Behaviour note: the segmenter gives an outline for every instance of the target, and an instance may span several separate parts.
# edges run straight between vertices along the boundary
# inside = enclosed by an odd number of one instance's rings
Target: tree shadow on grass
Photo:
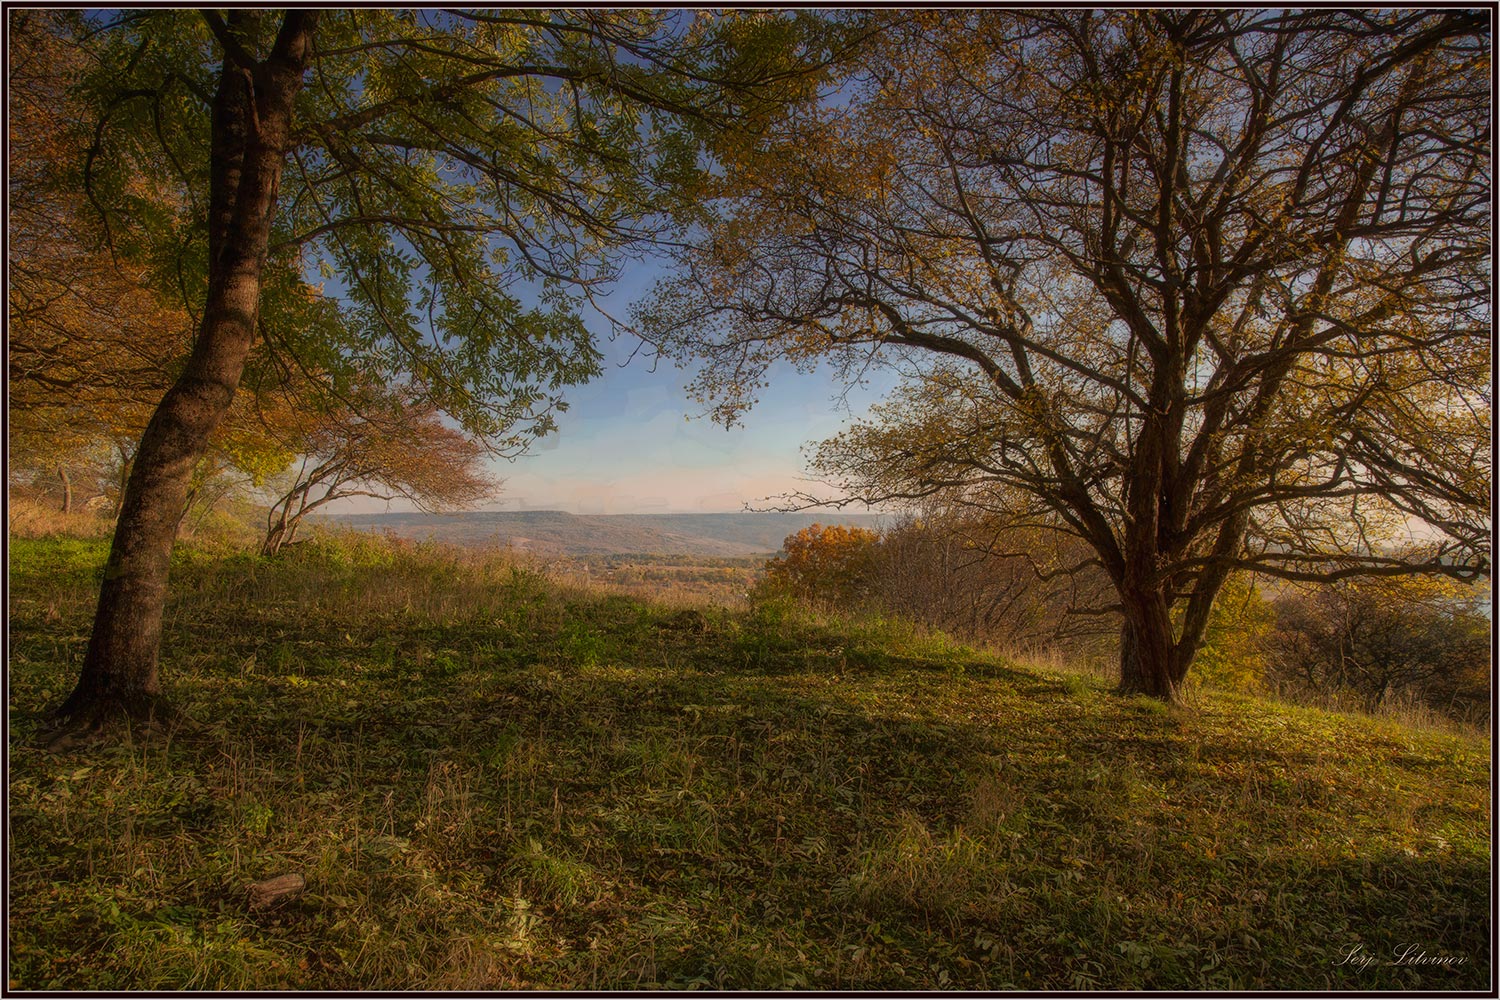
[[[204,914],[235,913],[259,934],[318,956],[337,955],[337,918],[351,897],[388,928],[409,928],[413,892],[448,900],[420,917],[480,937],[521,933],[552,944],[527,961],[527,983],[579,986],[710,985],[731,989],[803,984],[823,988],[1476,988],[1488,984],[1488,875],[1480,860],[1458,851],[1411,857],[1381,845],[1363,857],[1336,856],[1328,833],[1353,812],[1333,796],[1307,801],[1306,781],[1245,796],[1247,774],[1272,763],[1295,771],[1321,762],[1255,746],[1208,743],[1190,715],[1146,710],[1098,691],[962,654],[861,656],[835,633],[815,633],[795,663],[777,654],[747,667],[735,635],[713,622],[688,635],[639,616],[520,639],[504,632],[388,628],[379,642],[298,633],[285,656],[241,670],[238,652],[176,673],[172,694],[192,709],[201,728],[161,748],[163,786],[136,804],[140,840],[196,838],[260,864],[302,867],[312,873],[305,899],[276,914],[250,914],[228,886],[220,901],[193,900]],[[1465,964],[1335,966],[1352,946],[1383,957],[1409,943]],[[27,821],[40,835],[16,851],[15,868],[60,871],[43,803]],[[304,987],[376,985],[356,967],[310,962]],[[206,820],[171,788],[190,777],[216,805]],[[526,898],[534,924],[516,924],[514,899]],[[1239,779],[1212,777],[1226,763]]]

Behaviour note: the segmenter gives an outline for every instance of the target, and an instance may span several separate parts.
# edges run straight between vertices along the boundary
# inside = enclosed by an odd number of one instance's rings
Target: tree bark
[[[71,512],[73,495],[70,479],[65,466],[58,464],[57,471],[61,481],[62,491],[61,513],[67,514]]]
[[[295,9],[286,13],[269,58],[246,66],[243,48],[226,55],[215,99],[211,140],[209,288],[197,339],[183,373],[158,406],[143,435],[126,484],[89,643],[76,688],[57,712],[65,718],[98,722],[107,714],[151,715],[159,697],[158,658],[170,557],[193,469],[232,400],[255,335],[261,273],[266,257],[282,168],[291,134],[293,99],[302,85],[316,13]],[[251,39],[254,11],[232,10],[229,30]]]
[[[261,547],[261,555],[268,558],[277,555],[287,538],[287,526],[284,518],[270,529]]]
[[[272,508],[268,517],[268,531],[261,548],[261,555],[265,557],[274,557],[284,545],[289,543],[296,530],[296,526],[301,515],[300,510],[306,503],[306,491],[310,488],[310,484],[304,483],[299,485]],[[293,503],[300,495],[299,512],[293,514]]]
[[[1180,702],[1180,688],[1186,665],[1178,662],[1170,614],[1164,599],[1148,596],[1125,600],[1125,621],[1122,627],[1120,646],[1120,693],[1130,695],[1142,694],[1171,703]]]

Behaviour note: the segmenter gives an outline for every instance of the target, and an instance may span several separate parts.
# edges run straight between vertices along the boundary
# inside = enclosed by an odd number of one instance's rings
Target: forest
[[[1485,990],[1491,981],[1492,122],[1490,13],[1460,10],[18,9],[7,10],[8,989],[12,990]],[[618,522],[536,513],[557,539],[592,531],[586,557],[338,530],[350,503],[396,501],[460,524],[504,491],[495,471],[556,433],[574,389],[604,376],[605,340],[630,342],[712,422],[749,425],[777,379],[818,370],[853,388],[878,373],[896,389],[804,454],[820,490],[777,498],[818,521],[765,545],[772,515],[741,515],[731,542],[686,535],[688,518]],[[656,279],[626,304],[611,296],[648,266]]]

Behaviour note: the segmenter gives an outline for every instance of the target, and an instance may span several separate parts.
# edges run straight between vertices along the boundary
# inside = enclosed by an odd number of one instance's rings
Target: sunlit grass
[[[1487,989],[1489,977],[1489,740],[1203,690],[1182,709],[1113,695],[1106,678],[1045,659],[1022,663],[887,619],[826,619],[785,603],[737,611],[660,605],[550,581],[535,567],[495,557],[352,538],[300,546],[274,562],[183,549],[175,566],[162,674],[186,720],[181,729],[55,755],[38,748],[44,709],[62,699],[82,654],[104,541],[11,541],[10,974],[16,989],[617,989],[695,986],[726,989]],[[307,878],[301,897],[265,911],[248,906],[248,884],[290,871]],[[1392,950],[1409,943],[1465,961],[1450,967],[1390,965]],[[1356,946],[1382,961],[1362,968],[1336,963]]]

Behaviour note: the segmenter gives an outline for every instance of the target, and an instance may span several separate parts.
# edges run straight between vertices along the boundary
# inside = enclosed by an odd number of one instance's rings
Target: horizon
[[[560,514],[572,517],[667,517],[724,516],[742,517],[748,515],[769,516],[820,516],[820,512],[826,512],[831,521],[844,517],[867,518],[888,518],[896,516],[893,512],[876,510],[846,511],[834,508],[825,508],[790,510],[742,510],[738,511],[658,510],[639,512],[597,513],[580,513],[554,508],[527,508],[512,510],[482,509],[448,511],[397,510],[379,511],[317,511],[307,516],[311,518],[377,518],[401,516],[432,517],[442,518],[453,517],[493,515]]]

